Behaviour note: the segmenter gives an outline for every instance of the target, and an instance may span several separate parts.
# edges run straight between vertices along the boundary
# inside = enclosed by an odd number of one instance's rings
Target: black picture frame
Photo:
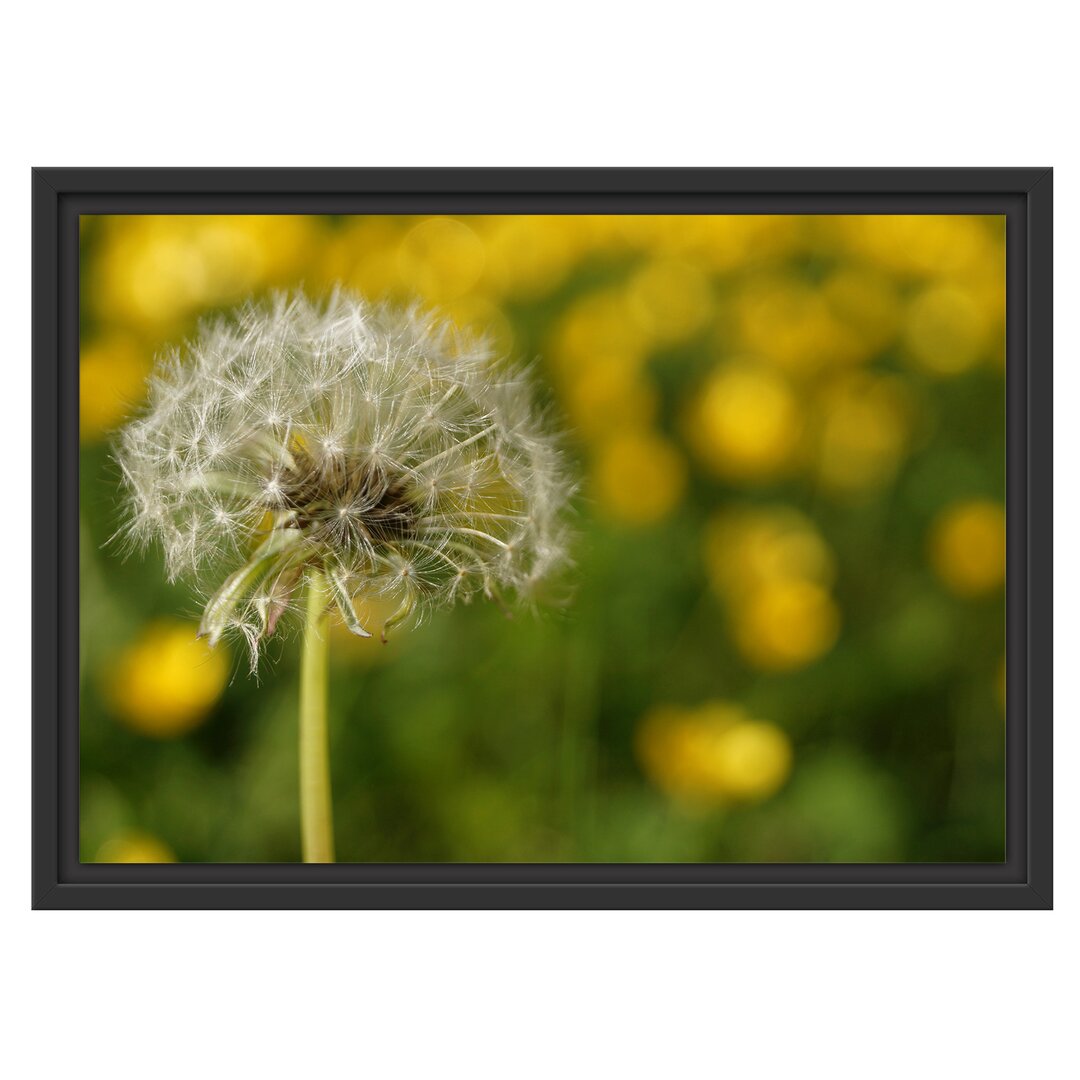
[[[32,171],[33,417],[32,905],[36,908],[651,908],[883,908],[1046,909],[1052,907],[1052,170],[1043,168],[766,169],[42,169]],[[580,864],[118,865],[80,864],[78,857],[78,221],[81,214],[166,213],[483,213],[487,212],[700,213],[994,213],[1007,217],[1007,674],[1006,861],[992,864]]]

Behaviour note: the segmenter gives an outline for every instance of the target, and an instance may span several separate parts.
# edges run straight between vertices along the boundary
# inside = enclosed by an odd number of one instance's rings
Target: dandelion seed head
[[[249,643],[253,666],[308,571],[317,568],[333,582],[339,608],[358,596],[396,600],[398,608],[382,630],[477,594],[530,596],[566,562],[565,512],[572,490],[551,424],[537,409],[529,375],[497,357],[486,340],[471,341],[449,322],[421,310],[373,305],[342,291],[320,303],[283,293],[202,324],[192,340],[161,355],[149,380],[149,407],[121,432],[115,451],[127,498],[127,539],[137,546],[160,543],[170,580],[188,576],[208,595],[202,630],[213,640],[231,632]],[[341,610],[350,626],[356,614]]]

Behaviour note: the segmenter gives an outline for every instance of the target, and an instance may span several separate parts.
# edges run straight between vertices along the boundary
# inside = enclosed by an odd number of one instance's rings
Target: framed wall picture
[[[41,907],[1045,908],[1051,906],[1052,176],[1050,169],[40,170],[33,172],[34,906]]]

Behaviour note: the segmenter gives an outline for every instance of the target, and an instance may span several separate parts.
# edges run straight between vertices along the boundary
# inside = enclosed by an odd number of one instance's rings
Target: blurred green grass
[[[332,765],[340,861],[1000,861],[1004,856],[1004,232],[1001,218],[87,218],[83,219],[81,255],[81,842],[84,861],[295,861],[299,856],[296,765],[297,643],[274,643],[278,659],[253,680],[239,654],[210,658],[193,641],[198,599],[164,580],[159,553],[123,560],[105,543],[118,524],[117,478],[108,456],[108,434],[137,404],[154,351],[190,331],[198,316],[272,287],[349,285],[370,295],[419,296],[539,363],[537,373],[569,428],[568,449],[581,475],[574,599],[564,608],[506,619],[495,606],[460,607],[382,645],[336,636],[332,648]],[[642,739],[650,717],[661,737]]]

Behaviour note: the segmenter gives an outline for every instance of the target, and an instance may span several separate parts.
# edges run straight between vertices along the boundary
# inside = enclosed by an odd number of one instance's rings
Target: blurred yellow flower
[[[325,289],[341,284],[375,300],[381,300],[393,294],[399,287],[397,258],[402,229],[399,218],[392,215],[376,215],[351,218],[331,236],[323,247],[320,260],[316,265],[317,284]]]
[[[605,289],[590,293],[573,303],[556,326],[547,354],[558,372],[572,372],[577,366],[599,356],[618,358],[635,369],[639,368],[647,352],[647,346],[640,329],[628,315],[624,295],[618,289]]]
[[[777,726],[766,722],[749,720],[734,725],[718,736],[714,747],[715,759],[714,769],[717,780],[731,799],[755,801],[768,797],[778,789],[790,771],[792,753],[789,739]]]
[[[648,246],[655,230],[653,217],[647,215],[599,214],[566,215],[562,221],[578,251],[584,253],[599,254],[610,257],[624,258]]]
[[[656,393],[651,383],[634,366],[615,356],[598,355],[565,373],[561,381],[561,397],[573,430],[586,439],[595,439],[615,432],[646,427],[652,422],[656,411]]]
[[[809,518],[791,507],[772,506],[723,512],[713,517],[706,528],[704,550],[706,570],[713,589],[724,599],[740,599],[771,583],[793,580],[808,581],[827,588],[835,577],[835,562],[832,552]]]
[[[629,525],[648,525],[663,519],[675,508],[682,496],[686,481],[685,462],[676,448],[661,436],[645,432],[631,432],[616,435],[598,446],[593,469],[593,492],[602,511],[616,520]]]
[[[983,355],[988,363],[999,370],[1005,367],[1006,355],[1006,285],[1004,259],[1003,252],[1000,260],[993,260],[980,272],[966,276],[963,283],[986,321],[988,341]]]
[[[145,381],[150,365],[150,355],[131,338],[121,335],[114,335],[81,347],[79,374],[80,439],[84,442],[96,441],[120,424],[122,420],[142,405],[145,391]]]
[[[892,481],[907,449],[912,423],[912,407],[907,389],[899,378],[859,372],[832,382],[822,392],[820,399],[817,471],[823,485],[836,492],[847,493],[882,487]]]
[[[737,327],[743,348],[750,354],[761,358],[793,375],[811,374],[826,366],[848,364],[865,357],[865,349],[854,332],[835,317],[822,293],[806,282],[782,277],[751,280],[740,292],[735,300]]]
[[[976,217],[956,215],[852,215],[838,220],[837,225],[843,231],[850,251],[889,271],[909,277],[957,277],[974,271],[994,258],[1003,258],[1003,247],[996,241],[986,222]]]
[[[753,665],[767,671],[785,671],[803,667],[826,653],[836,642],[841,616],[828,590],[836,574],[834,555],[810,519],[791,507],[773,506],[735,509],[715,515],[705,530],[704,559],[711,587],[726,606],[733,639],[740,652]]]
[[[980,297],[968,289],[952,284],[939,284],[926,288],[912,300],[907,313],[904,329],[904,342],[907,353],[919,367],[937,375],[955,375],[969,370],[987,354],[992,344],[991,337],[995,313],[980,302]]]
[[[107,696],[126,725],[140,734],[160,738],[178,737],[195,728],[204,720],[223,691],[229,675],[229,660],[222,645],[210,650],[206,642],[197,638],[195,624],[163,619],[150,623],[113,663],[107,675]]]
[[[713,312],[712,289],[707,278],[691,264],[676,260],[653,260],[637,271],[627,285],[626,300],[629,313],[641,332],[650,340],[661,345],[670,345],[686,340],[703,328]]]
[[[851,342],[856,350],[852,358],[861,362],[871,359],[891,344],[900,329],[901,305],[898,291],[893,281],[865,266],[855,267],[845,266],[832,273],[822,284],[822,294],[829,310],[852,334]]]
[[[687,437],[703,462],[719,475],[734,481],[764,481],[774,478],[788,470],[801,438],[802,422],[796,397],[783,377],[764,368],[743,364],[729,364],[717,369],[706,382],[688,413]]]
[[[400,243],[397,260],[399,276],[405,289],[436,305],[460,297],[475,286],[483,273],[486,256],[483,244],[471,227],[458,219],[446,217],[432,217],[421,221],[408,232]]]
[[[1006,520],[1004,506],[992,500],[978,499],[956,503],[945,509],[932,524],[929,543],[930,561],[937,575],[949,590],[962,597],[976,597],[991,592],[1001,586],[1005,579],[1006,561]]]
[[[460,328],[476,338],[484,338],[503,356],[510,356],[514,351],[515,336],[513,326],[506,314],[490,297],[474,289],[455,299],[439,305],[439,309]]]
[[[695,257],[702,245],[702,223],[708,219],[697,215],[634,215],[625,217],[617,231],[627,250],[624,254],[643,253],[662,259],[675,258],[697,262]]]
[[[690,809],[703,809],[732,802],[755,802],[769,797],[780,788],[791,772],[792,750],[788,736],[776,725],[750,717],[741,706],[715,700],[694,708],[658,706],[645,715],[636,732],[635,747],[644,772],[664,793]]]
[[[174,863],[178,860],[172,850],[162,841],[151,834],[135,830],[128,830],[113,835],[103,843],[96,853],[94,861],[98,863],[122,863],[133,864]]]
[[[575,255],[572,225],[568,226],[566,217],[559,215],[502,215],[481,221],[482,234],[487,250],[485,280],[496,295],[523,300],[535,300],[549,293],[559,285],[569,270]]]
[[[826,654],[836,642],[840,626],[840,614],[828,591],[815,582],[796,579],[779,579],[762,584],[733,606],[733,634],[736,645],[749,663],[765,671],[790,671],[806,666]]]
[[[798,215],[748,215],[711,215],[686,219],[685,228],[693,228],[697,242],[694,246],[704,263],[717,272],[725,273],[758,265],[767,264],[792,252],[798,242],[802,223]]]
[[[199,309],[243,298],[255,288],[279,283],[283,274],[291,280],[302,273],[304,257],[317,245],[312,238],[320,229],[319,219],[308,215],[222,215],[200,216],[174,215],[135,215],[103,218],[106,228],[101,258],[95,274],[88,279],[88,291],[94,306],[107,319],[160,332]]]

